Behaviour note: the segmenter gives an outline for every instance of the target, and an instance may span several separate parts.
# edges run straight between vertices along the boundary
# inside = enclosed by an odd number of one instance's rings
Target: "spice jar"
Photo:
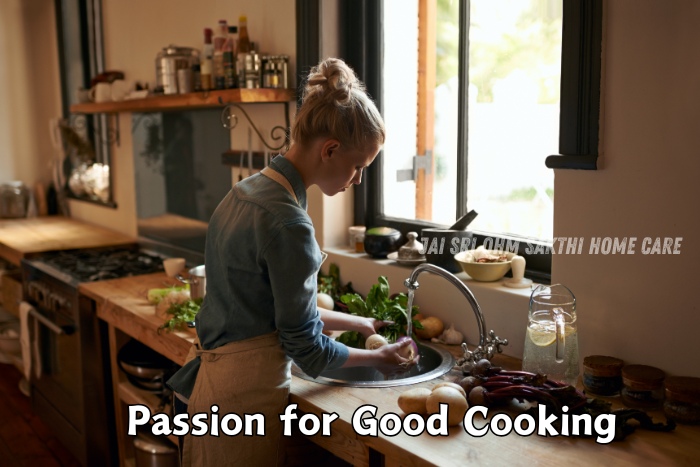
[[[364,252],[364,235],[366,230],[366,226],[350,226],[348,230],[348,234],[349,244],[350,249],[360,253]]]
[[[623,387],[621,393],[623,403],[629,407],[648,409],[661,408],[664,398],[664,383],[665,373],[661,370],[654,367],[643,365],[627,365],[622,368],[622,375]]]
[[[666,381],[664,412],[668,418],[682,424],[700,424],[700,378],[694,377],[669,377]]]
[[[622,387],[622,381],[621,372],[624,362],[617,358],[606,356],[594,355],[585,357],[583,363],[583,384],[586,394],[601,396],[614,396],[618,395]]]

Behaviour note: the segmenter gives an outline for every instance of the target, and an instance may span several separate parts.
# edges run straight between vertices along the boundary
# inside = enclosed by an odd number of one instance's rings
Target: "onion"
[[[409,340],[412,344],[402,348],[399,352],[400,356],[408,360],[413,364],[418,362],[420,358],[418,347],[414,340],[407,336],[402,336],[396,340],[396,343],[400,343]]]
[[[382,335],[378,334],[373,334],[367,338],[365,344],[365,348],[369,350],[374,350],[388,344],[388,341]]]

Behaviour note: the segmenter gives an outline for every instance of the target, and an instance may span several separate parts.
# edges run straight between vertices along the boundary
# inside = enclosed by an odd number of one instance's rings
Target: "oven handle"
[[[66,326],[60,327],[40,313],[32,306],[28,311],[32,316],[43,324],[53,332],[58,335],[63,335],[61,334],[69,335],[73,334],[76,329],[72,326]]]

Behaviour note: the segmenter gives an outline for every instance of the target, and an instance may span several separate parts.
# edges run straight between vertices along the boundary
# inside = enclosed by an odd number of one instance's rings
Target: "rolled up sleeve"
[[[305,219],[298,222],[283,225],[263,252],[263,257],[268,269],[270,284],[274,298],[275,322],[281,342],[288,356],[308,375],[315,378],[324,370],[337,368],[343,365],[349,356],[349,352],[346,346],[336,342],[322,333],[323,324],[320,319],[316,303],[317,273],[321,263],[321,254],[315,239],[313,226]]]

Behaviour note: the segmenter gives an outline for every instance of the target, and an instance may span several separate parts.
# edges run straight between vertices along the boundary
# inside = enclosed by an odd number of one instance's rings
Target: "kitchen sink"
[[[390,376],[386,376],[372,367],[360,367],[342,368],[324,371],[320,376],[314,379],[302,372],[296,365],[292,365],[292,371],[293,375],[312,382],[329,385],[351,387],[366,387],[375,388],[408,385],[431,380],[448,372],[454,366],[455,361],[452,355],[444,349],[426,343],[418,343],[420,356],[419,363],[406,372]]]

